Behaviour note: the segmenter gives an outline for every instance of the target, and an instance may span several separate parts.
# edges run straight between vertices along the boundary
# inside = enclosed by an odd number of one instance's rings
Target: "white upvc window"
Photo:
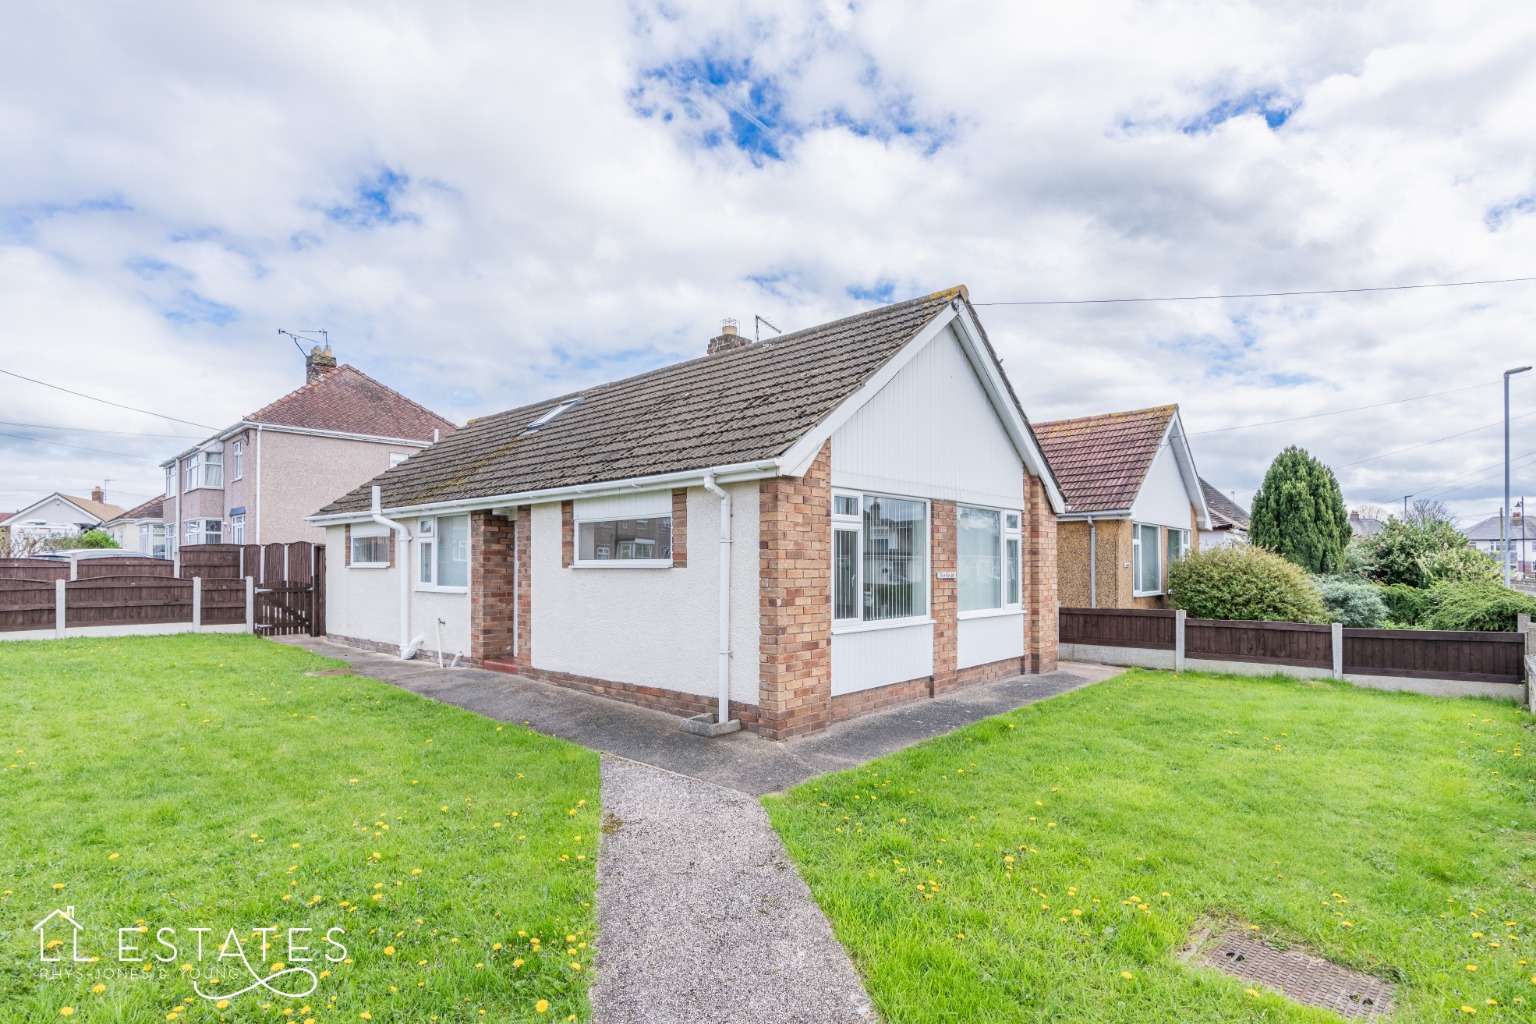
[[[185,459],[185,480],[184,491],[190,491],[200,487],[200,453],[194,453]]]
[[[899,625],[928,620],[929,611],[929,504],[925,500],[877,494],[838,492],[833,494],[832,596],[834,626],[844,627],[867,624]]]
[[[960,615],[1019,611],[1020,605],[1020,512],[960,505],[957,509],[957,607]]]
[[[234,440],[231,446],[231,480],[238,480],[243,479],[243,467],[244,445],[243,440]]]
[[[353,524],[350,531],[349,568],[388,568],[390,560],[389,545],[389,528],[376,523]]]
[[[1166,561],[1169,566],[1189,552],[1190,548],[1190,531],[1186,529],[1166,528]]]
[[[208,451],[203,454],[204,463],[202,483],[204,487],[213,488],[223,488],[223,453],[219,451]]]
[[[178,475],[176,471],[176,467],[173,465],[165,468],[165,493],[166,497],[174,497],[177,493]]]
[[[465,515],[421,519],[417,524],[417,589],[462,592],[467,590],[469,570],[469,517]]]
[[[218,544],[223,542],[223,525],[222,520],[216,519],[203,519],[202,543],[209,544]]]
[[[575,524],[575,565],[638,568],[670,568],[672,564],[672,515],[653,515],[645,517],[579,520]]]
[[[1151,524],[1133,524],[1133,592],[1135,596],[1152,596],[1163,593],[1161,567],[1163,562],[1158,526]]]
[[[234,544],[245,545],[246,529],[246,518],[244,514],[232,516],[230,522],[230,542]]]
[[[199,543],[201,520],[190,519],[185,522],[185,545],[195,545]]]

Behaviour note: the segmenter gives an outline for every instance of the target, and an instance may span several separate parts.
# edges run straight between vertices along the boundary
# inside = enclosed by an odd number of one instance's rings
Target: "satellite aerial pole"
[[[766,326],[773,330],[776,334],[783,334],[782,330],[778,328],[772,323],[762,316],[755,314],[754,331],[754,342],[760,341],[760,326]]]

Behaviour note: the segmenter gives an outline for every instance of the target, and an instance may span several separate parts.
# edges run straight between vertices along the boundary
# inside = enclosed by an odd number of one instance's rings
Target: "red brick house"
[[[1056,518],[1063,500],[962,286],[754,344],[727,327],[700,358],[479,420],[309,517],[328,532],[328,625],[334,640],[411,656],[446,656],[689,716],[695,731],[740,725],[778,739],[818,730],[834,720],[998,676],[1051,671],[1056,663]]]

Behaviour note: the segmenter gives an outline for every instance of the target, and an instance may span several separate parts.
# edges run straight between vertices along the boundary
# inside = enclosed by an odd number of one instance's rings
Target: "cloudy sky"
[[[277,329],[327,328],[338,356],[457,421],[696,355],[726,316],[793,329],[964,281],[979,303],[1327,289],[1536,276],[1536,9],[1507,3],[860,4],[803,2],[542,4],[282,3],[20,4],[0,5],[0,368],[192,423],[222,428],[302,382],[302,358]],[[1246,502],[1279,449],[1300,443],[1336,468],[1352,505],[1438,495],[1467,517],[1493,513],[1501,500],[1500,371],[1536,360],[1536,282],[1356,295],[1090,305],[982,305],[978,309],[1033,420],[1179,402],[1203,475]],[[206,431],[0,375],[0,510],[106,481],[109,498],[128,506],[160,491],[159,461]],[[1515,488],[1536,494],[1536,372],[1513,386]]]

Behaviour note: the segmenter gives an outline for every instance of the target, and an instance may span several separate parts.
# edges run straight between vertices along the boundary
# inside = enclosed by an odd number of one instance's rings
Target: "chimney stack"
[[[99,504],[105,503],[105,493],[102,485],[96,485],[91,492],[91,500]]]
[[[1358,510],[1351,510],[1349,514],[1349,518],[1351,522],[1359,522],[1361,517]]]
[[[306,383],[313,383],[327,373],[336,368],[337,363],[330,346],[318,346],[313,347],[306,359]]]
[[[712,355],[745,347],[752,343],[739,334],[738,323],[734,318],[725,318],[722,322],[721,334],[711,339],[708,345],[707,354]]]

